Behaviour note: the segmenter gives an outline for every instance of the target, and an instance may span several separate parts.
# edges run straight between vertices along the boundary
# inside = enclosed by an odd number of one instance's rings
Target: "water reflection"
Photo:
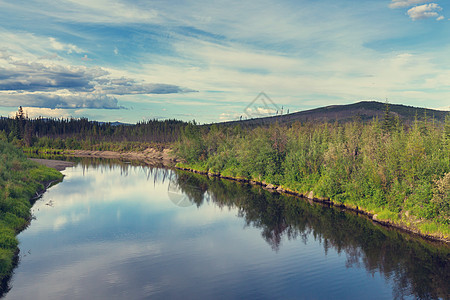
[[[13,288],[6,299],[23,299],[33,295],[36,299],[59,298],[106,298],[110,299],[175,298],[192,299],[215,298],[303,298],[307,299],[352,298],[446,298],[449,293],[449,247],[442,245],[436,245],[378,226],[359,216],[292,197],[269,193],[261,188],[225,180],[161,168],[139,162],[85,158],[77,160],[77,166],[67,170],[64,181],[51,189],[33,207],[36,218],[28,229],[20,234],[21,260],[12,281]],[[175,205],[170,193],[183,197],[191,206]]]
[[[450,294],[450,247],[440,244],[433,244],[374,224],[366,218],[340,210],[293,197],[267,192],[261,188],[216,178],[210,179],[203,176],[177,171],[176,177],[185,193],[197,206],[201,206],[204,201],[212,201],[220,207],[236,207],[239,212],[239,217],[244,218],[247,225],[261,229],[261,235],[274,251],[279,251],[284,236],[289,240],[300,239],[306,244],[311,236],[320,242],[326,253],[332,247],[339,253],[344,252],[347,258],[346,267],[364,267],[370,275],[379,272],[384,275],[385,279],[393,281],[393,297],[400,300],[408,295],[423,299],[447,299]],[[184,184],[188,179],[190,183],[189,187]],[[193,183],[199,188],[192,189]]]

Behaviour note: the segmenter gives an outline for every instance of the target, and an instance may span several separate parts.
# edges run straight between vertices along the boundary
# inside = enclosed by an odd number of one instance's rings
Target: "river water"
[[[49,189],[33,207],[34,219],[29,227],[18,236],[20,243],[19,263],[9,284],[11,290],[5,295],[5,299],[388,299],[445,298],[450,295],[450,251],[448,246],[434,244],[376,225],[363,217],[337,209],[311,203],[305,200],[268,192],[258,187],[166,169],[108,161],[80,161],[75,167],[66,169],[64,181]]]

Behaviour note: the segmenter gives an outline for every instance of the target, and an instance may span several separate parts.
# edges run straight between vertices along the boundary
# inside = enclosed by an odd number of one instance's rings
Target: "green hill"
[[[334,105],[308,110],[283,115],[260,118],[250,119],[239,121],[224,122],[219,124],[232,125],[240,124],[250,126],[269,125],[276,122],[280,124],[287,124],[299,121],[302,122],[312,121],[329,122],[346,122],[358,118],[363,121],[371,120],[376,117],[382,118],[385,112],[386,104],[381,102],[373,101],[363,101],[352,104],[346,105]],[[424,118],[433,119],[437,122],[444,122],[446,115],[450,112],[396,104],[389,104],[390,111],[393,116],[397,115],[403,122],[408,123],[412,122],[416,117],[422,121]]]

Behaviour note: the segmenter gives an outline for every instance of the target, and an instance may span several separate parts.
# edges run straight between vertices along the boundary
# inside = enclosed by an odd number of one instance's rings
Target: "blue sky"
[[[450,3],[446,0],[390,0],[246,1],[143,1],[114,0],[0,1],[0,115],[7,116],[23,105],[30,116],[81,117],[104,121],[136,122],[141,120],[173,118],[185,120],[196,120],[203,123],[238,119],[259,93],[263,90],[276,105],[292,112],[327,105],[354,103],[363,100],[376,100],[422,107],[450,110]],[[273,114],[274,110],[260,108],[262,113]]]

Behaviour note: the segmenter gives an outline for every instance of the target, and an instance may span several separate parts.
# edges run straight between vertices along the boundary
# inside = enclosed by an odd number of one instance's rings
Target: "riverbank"
[[[291,195],[316,202],[330,205],[355,212],[366,216],[376,223],[412,234],[428,240],[442,242],[450,245],[450,237],[439,234],[425,233],[420,231],[420,229],[410,226],[408,224],[387,219],[381,219],[378,214],[360,207],[335,201],[327,197],[316,197],[314,191],[310,191],[306,193],[303,193],[282,187],[281,185],[276,185],[262,181],[248,179],[240,177],[226,176],[219,173],[216,173],[199,170],[181,165],[176,165],[175,168],[181,170],[199,174],[211,177],[219,177],[225,179],[261,186],[268,191]]]
[[[353,211],[365,215],[377,223],[411,233],[420,236],[425,239],[450,243],[450,238],[447,234],[440,232],[427,232],[416,225],[420,224],[423,228],[424,222],[418,223],[421,221],[413,218],[407,219],[403,216],[393,216],[391,212],[379,211],[372,210],[350,203],[346,203],[325,197],[318,196],[316,192],[312,190],[304,192],[289,188],[279,184],[270,183],[263,180],[250,179],[233,175],[210,172],[193,167],[182,165],[175,168],[210,176],[215,176],[223,178],[262,186],[268,190],[293,195],[311,200],[316,202],[320,202]],[[60,154],[77,157],[84,157],[137,160],[149,164],[159,164],[168,167],[175,167],[180,160],[175,157],[169,148],[163,150],[159,150],[154,148],[148,148],[141,152],[124,152],[104,151],[82,150],[63,150]],[[437,226],[431,221],[426,221],[430,227]]]
[[[276,125],[251,129],[218,127],[214,126],[207,130],[192,125],[186,128],[185,133],[178,143],[174,145],[177,155],[186,162],[185,167],[205,172],[218,173],[224,176],[268,183],[304,195],[312,194],[312,198],[329,198],[334,203],[370,213],[375,220],[389,223],[424,235],[446,240],[450,238],[450,117],[442,124],[425,121],[418,121],[410,125],[394,122],[387,117],[381,122],[376,119],[370,122],[355,121],[344,123],[298,123],[291,126]]]
[[[73,162],[57,160],[45,159],[30,158],[30,160],[38,163],[47,167],[52,168],[58,171],[62,171],[68,167],[70,167],[74,166],[74,163]]]
[[[17,262],[19,253],[17,236],[22,230],[26,228],[31,220],[31,207],[35,200],[50,186],[56,182],[62,180],[63,175],[55,169],[47,167],[41,164],[29,160],[21,151],[10,144],[0,141],[0,245],[0,295],[8,289],[8,281],[14,267]]]
[[[425,239],[447,243],[450,243],[450,237],[440,232],[426,232],[415,226],[418,223],[416,219],[404,220],[397,218],[392,218],[391,214],[386,214],[366,209],[357,205],[346,203],[325,197],[320,197],[313,191],[302,192],[279,185],[268,182],[234,176],[220,174],[183,166],[175,166],[181,161],[173,155],[169,147],[161,151],[153,148],[149,148],[141,152],[123,152],[103,151],[81,150],[66,150],[61,154],[79,157],[92,157],[99,158],[122,159],[137,160],[142,161],[148,164],[161,164],[167,167],[171,167],[205,175],[218,177],[252,184],[259,185],[268,190],[288,194],[318,202],[324,203],[356,212],[365,215],[377,223],[404,231],[421,237]],[[430,222],[431,226],[435,225]]]
[[[205,175],[218,177],[252,184],[259,185],[268,190],[288,194],[318,202],[324,203],[356,212],[365,215],[377,223],[411,233],[420,236],[425,239],[450,243],[450,236],[437,232],[426,232],[422,230],[417,226],[418,222],[416,219],[404,220],[397,218],[390,218],[392,215],[373,211],[350,203],[346,203],[325,197],[320,197],[313,191],[302,192],[279,185],[264,181],[254,180],[241,177],[221,174],[193,168],[189,166],[180,165],[176,168]],[[135,160],[144,162],[148,164],[159,164],[168,167],[175,167],[180,160],[175,157],[169,148],[163,150],[159,150],[154,148],[148,148],[141,152],[124,152],[104,151],[82,150],[63,150],[60,154],[77,157],[91,157],[96,158],[119,159]],[[427,221],[433,226],[433,222]]]
[[[147,164],[152,165],[162,165],[172,167],[179,161],[172,153],[171,149],[167,148],[161,150],[156,148],[149,147],[140,152],[132,151],[108,151],[86,150],[65,150],[43,149],[45,151],[39,151],[33,153],[41,154],[60,155],[78,157],[83,157],[102,158],[111,159],[132,160],[141,161]]]

